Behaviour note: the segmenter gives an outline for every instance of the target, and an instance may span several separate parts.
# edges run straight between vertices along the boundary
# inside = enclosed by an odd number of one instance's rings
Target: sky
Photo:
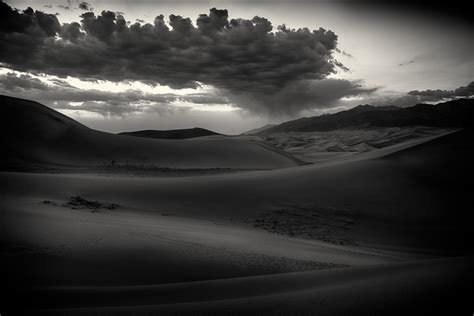
[[[433,103],[460,97],[472,97],[474,93],[473,75],[474,71],[474,28],[465,5],[457,0],[435,5],[418,1],[398,1],[396,5],[390,2],[362,0],[318,1],[249,0],[231,1],[161,1],[143,0],[133,1],[91,0],[86,2],[73,0],[4,0],[0,5],[0,93],[39,101],[93,128],[113,132],[147,129],[164,129],[202,127],[223,133],[236,134],[271,123],[276,123],[295,118],[339,111],[361,104],[409,106],[421,102]]]

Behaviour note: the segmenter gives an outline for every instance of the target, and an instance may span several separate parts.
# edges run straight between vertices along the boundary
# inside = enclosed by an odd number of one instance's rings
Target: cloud
[[[466,86],[462,87],[452,90],[426,90],[418,91],[420,90],[415,90],[408,92],[408,95],[418,97],[427,101],[436,101],[448,98],[466,97],[470,97],[474,95],[474,80]]]
[[[410,60],[410,61],[402,63],[399,63],[398,66],[401,66],[399,67],[414,63],[416,61],[414,60]]]
[[[273,115],[294,114],[309,107],[324,106],[342,96],[371,92],[362,88],[359,83],[345,80],[334,81],[326,78],[340,69],[347,69],[332,56],[337,50],[337,35],[332,31],[321,28],[313,31],[306,28],[290,29],[283,25],[275,28],[267,18],[257,16],[251,19],[229,19],[227,10],[210,9],[209,14],[200,14],[194,26],[191,19],[171,14],[167,23],[163,15],[158,15],[152,24],[128,23],[123,16],[110,11],[104,11],[99,15],[89,12],[82,13],[80,23],[76,22],[60,25],[56,16],[29,9],[19,12],[0,1],[1,20],[0,25],[0,63],[11,69],[33,73],[45,73],[62,77],[69,76],[85,79],[115,81],[136,80],[151,84],[167,85],[173,88],[195,88],[202,84],[213,86],[233,100],[235,105],[251,112]]]
[[[342,50],[338,48],[334,49],[339,53],[346,57],[350,58],[354,58],[354,56],[350,54],[345,51]]]
[[[69,6],[62,5],[58,5],[57,7],[68,11],[71,10],[71,7]]]
[[[88,11],[91,10],[92,12],[92,8],[90,4],[84,1],[84,2],[79,3],[79,9]]]
[[[360,82],[340,79],[324,79],[320,80],[303,80],[292,82],[284,86],[278,91],[273,91],[269,90],[266,94],[255,91],[239,94],[230,94],[228,99],[237,104],[247,104],[255,113],[267,115],[290,116],[295,113],[299,113],[307,109],[324,108],[329,108],[333,106],[337,106],[337,101],[345,97],[357,96],[370,94],[377,90],[377,88],[364,88]]]
[[[188,106],[175,107],[175,103],[182,103],[200,105],[208,105],[229,104],[229,99],[218,95],[206,93],[193,93],[186,95],[180,95],[169,93],[148,93],[135,89],[129,89],[123,92],[111,92],[92,89],[87,90],[79,89],[60,79],[50,79],[46,82],[27,74],[17,74],[9,72],[0,76],[0,93],[18,97],[36,100],[44,103],[56,109],[80,110],[97,113],[106,117],[115,116],[124,117],[127,113],[136,112],[145,112],[149,111],[161,113],[170,113],[174,111],[181,111],[192,108]]]
[[[7,73],[6,75],[0,76],[0,87],[7,91],[14,91],[35,89],[38,90],[45,90],[45,91],[49,90],[49,86],[38,79],[31,76],[27,74],[21,74],[18,76],[13,73]]]
[[[470,98],[474,97],[474,81],[465,86],[460,87],[453,90],[439,90],[441,89],[433,90],[416,90],[410,91],[406,94],[401,96],[386,98],[379,100],[374,101],[374,104],[381,105],[393,105],[402,107],[411,106],[415,105],[415,104],[428,102],[431,103],[443,101],[452,99],[461,98]]]

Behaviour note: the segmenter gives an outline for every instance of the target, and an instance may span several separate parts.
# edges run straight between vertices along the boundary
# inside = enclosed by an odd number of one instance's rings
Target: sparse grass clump
[[[112,210],[118,208],[118,204],[104,202],[92,201],[86,199],[80,196],[71,196],[68,202],[62,204],[47,200],[46,200],[41,203],[56,206],[60,206],[70,208],[76,210],[86,209],[92,212],[96,212],[102,209]]]

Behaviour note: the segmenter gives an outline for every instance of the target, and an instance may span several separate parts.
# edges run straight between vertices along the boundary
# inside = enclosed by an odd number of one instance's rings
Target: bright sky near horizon
[[[135,23],[156,25],[155,17],[163,13],[167,27],[176,31],[177,25],[170,26],[170,14],[189,17],[197,33],[164,42],[177,55],[159,55],[160,59],[171,58],[163,65],[146,64],[150,69],[141,70],[141,65],[131,65],[128,77],[121,79],[115,62],[100,70],[82,70],[65,62],[48,65],[21,62],[11,56],[1,55],[0,84],[1,93],[38,100],[69,115],[91,127],[114,132],[128,130],[181,128],[198,126],[226,133],[238,133],[270,123],[297,117],[336,111],[363,103],[408,105],[416,101],[434,102],[449,97],[471,97],[474,68],[473,47],[473,25],[458,16],[406,6],[396,7],[379,5],[359,4],[355,1],[148,1],[115,1],[91,0],[86,2],[70,0],[6,0],[10,7],[24,10],[29,6],[36,10],[56,15],[60,23],[82,22],[84,12],[95,12],[88,30],[83,23],[81,32],[101,40],[70,42],[92,51],[110,43],[108,38],[100,38],[108,25],[95,22],[103,10],[115,11],[115,18],[122,14],[130,27]],[[241,18],[249,21],[256,15],[270,20],[275,36],[262,46],[239,38],[256,33],[259,25],[266,26],[265,21],[254,22],[255,29],[250,30],[242,23],[231,32],[221,35],[223,28],[210,31],[198,27],[196,20],[200,14],[208,14],[212,7],[228,10],[228,20]],[[278,30],[277,26],[284,24],[289,29],[307,28],[316,31],[321,27],[335,33],[337,40],[329,33],[304,35]],[[57,42],[53,48],[66,59],[79,58]],[[137,55],[126,57],[120,51],[112,57],[125,64],[134,62]],[[135,52],[147,60],[151,45]],[[130,42],[123,41],[113,46],[128,49]],[[66,39],[63,30],[56,34],[57,41]],[[216,25],[221,13],[217,12],[210,25]],[[316,46],[306,45],[304,41],[319,41]],[[250,47],[256,57],[248,60]],[[11,45],[8,38],[0,44]],[[140,32],[144,36],[147,31],[144,27]]]

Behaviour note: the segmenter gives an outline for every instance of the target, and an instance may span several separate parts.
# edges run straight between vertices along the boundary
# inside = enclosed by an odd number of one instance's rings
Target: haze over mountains
[[[311,117],[305,117],[275,125],[271,124],[244,132],[245,135],[267,135],[272,133],[289,132],[321,132],[342,129],[354,129],[384,127],[421,126],[459,128],[473,125],[474,118],[474,99],[463,98],[435,104],[417,104],[410,107],[382,106],[362,105],[340,112]],[[123,132],[119,134],[141,137],[164,139],[183,139],[220,134],[201,128],[193,128],[191,129],[163,130],[148,130],[132,132]]]
[[[439,127],[459,127],[472,126],[474,119],[474,99],[459,99],[433,105],[427,104],[418,104],[411,107],[401,108],[393,106],[382,106],[360,105],[349,110],[340,112],[333,114],[329,114],[313,117],[306,117],[287,122],[258,131],[257,134],[266,134],[278,132],[289,132],[293,131],[300,132],[327,131],[346,128],[394,127],[411,126],[417,125]]]

